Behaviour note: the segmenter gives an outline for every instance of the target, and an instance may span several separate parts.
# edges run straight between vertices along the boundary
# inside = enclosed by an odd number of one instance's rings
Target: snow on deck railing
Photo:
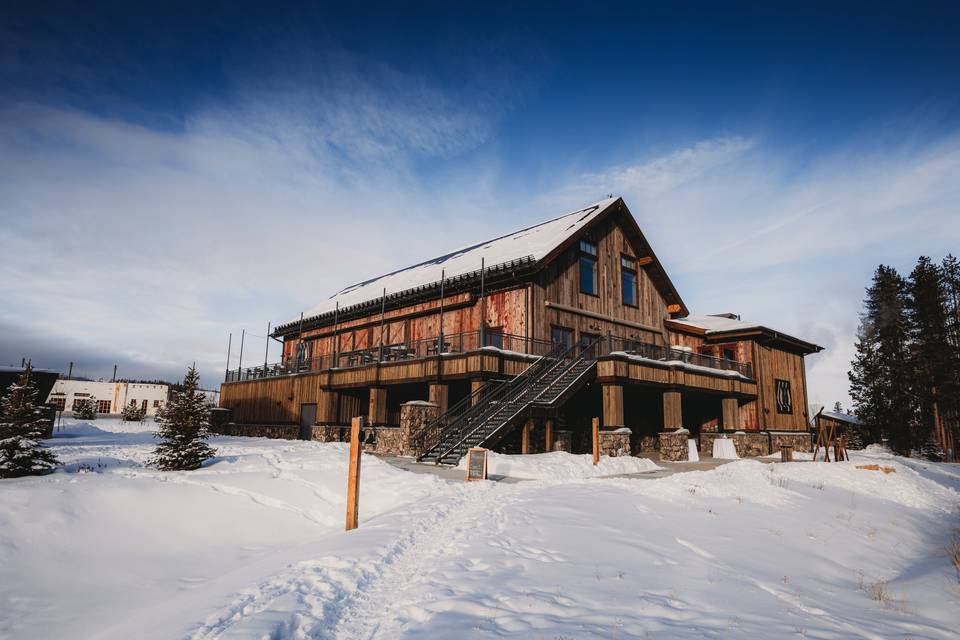
[[[278,363],[226,370],[225,382],[234,382],[331,369],[349,369],[373,364],[412,360],[462,353],[484,349],[497,350],[509,354],[541,356],[550,350],[553,343],[489,330],[484,333],[481,346],[480,331],[467,332],[447,335],[437,336],[414,341],[387,344],[330,354],[310,356],[305,353],[310,349],[305,347],[302,356],[288,358]]]
[[[479,331],[443,335],[442,344],[439,336],[414,341],[373,346],[368,348],[314,356],[307,355],[308,348],[304,346],[304,353],[299,357],[292,357],[278,363],[228,370],[225,376],[226,383],[331,369],[349,369],[373,364],[412,360],[476,351],[481,349],[496,350],[509,355],[543,356],[554,346],[551,342],[498,332],[486,331],[482,339]],[[692,350],[665,345],[658,345],[609,335],[603,339],[595,342],[589,348],[591,357],[612,356],[626,356],[671,366],[681,365],[689,369],[697,368],[709,372],[724,372],[753,379],[752,364],[693,352]]]

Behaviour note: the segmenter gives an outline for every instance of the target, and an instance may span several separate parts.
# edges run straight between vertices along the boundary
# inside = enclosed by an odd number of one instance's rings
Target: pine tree
[[[53,453],[42,446],[41,441],[43,434],[44,421],[39,414],[36,406],[37,390],[31,379],[32,368],[28,365],[17,383],[12,384],[8,389],[8,393],[0,403],[0,478],[9,478],[49,473],[55,468],[57,461]]]
[[[942,434],[935,432],[935,413],[940,411],[941,398],[950,377],[951,354],[947,346],[947,311],[941,269],[925,256],[921,256],[909,279],[906,310],[909,323],[912,392],[918,413],[913,436],[914,443],[920,446],[927,457],[938,459],[942,456],[938,445],[942,439]]]
[[[842,407],[840,402],[836,400],[833,410],[833,412],[838,414],[842,413]]]
[[[145,416],[145,410],[138,406],[135,400],[130,400],[132,401],[121,410],[121,418],[122,422],[142,422]]]
[[[95,404],[95,400],[91,398],[87,398],[76,401],[73,410],[73,417],[80,420],[92,420],[96,418]]]
[[[910,372],[909,365],[907,320],[905,311],[906,297],[904,279],[892,268],[881,264],[875,272],[872,285],[868,288],[856,345],[856,355],[849,375],[851,383],[850,393],[858,416],[865,426],[869,436],[875,441],[885,437],[894,451],[908,456],[917,444],[913,432],[915,411],[909,387]]]
[[[159,428],[156,435],[163,440],[156,448],[151,464],[162,470],[190,470],[199,468],[203,462],[213,456],[216,452],[205,442],[209,435],[209,409],[204,395],[198,392],[199,378],[195,365],[189,368],[183,383],[183,390],[177,394],[157,412],[157,421]]]
[[[948,354],[948,374],[939,397],[941,401],[940,412],[943,428],[949,435],[949,443],[952,447],[953,462],[960,461],[960,454],[957,450],[957,446],[960,441],[960,261],[952,255],[947,255],[940,266],[946,318],[946,350]]]

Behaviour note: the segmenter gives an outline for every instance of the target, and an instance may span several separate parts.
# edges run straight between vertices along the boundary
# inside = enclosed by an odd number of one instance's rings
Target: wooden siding
[[[603,334],[609,332],[621,337],[659,344],[664,342],[663,320],[668,317],[667,304],[642,266],[637,269],[638,306],[634,307],[622,304],[621,295],[621,254],[636,258],[644,258],[639,249],[630,245],[620,226],[613,220],[607,220],[589,234],[597,244],[598,296],[580,293],[579,264],[580,251],[578,243],[559,256],[538,275],[533,285],[531,298],[533,337],[549,341],[553,324],[575,330],[574,340],[582,333]],[[587,315],[548,306],[547,302],[568,308],[592,313]],[[644,325],[653,329],[642,329],[631,325]],[[597,319],[597,314],[611,320]],[[616,323],[617,319],[631,324]]]
[[[642,384],[660,386],[684,387],[724,395],[733,395],[748,400],[756,396],[758,386],[751,381],[722,375],[717,376],[689,371],[677,368],[662,367],[622,358],[613,357],[600,360],[597,365],[597,375],[600,382]]]
[[[485,308],[487,327],[500,329],[503,333],[526,336],[526,286],[518,286],[511,289],[493,292],[485,296],[485,301],[468,293],[444,297],[443,329],[445,336],[479,331],[481,308]],[[333,326],[303,332],[309,358],[332,354],[336,345],[339,353],[378,347],[381,343],[380,313],[375,313],[338,325],[335,337]],[[384,314],[383,345],[407,343],[438,337],[440,320],[438,299],[389,311]],[[288,336],[284,344],[283,355],[285,359],[294,358],[298,340],[296,335]]]
[[[803,356],[788,352],[768,346],[757,344],[756,349],[759,370],[758,377],[762,415],[760,422],[762,428],[770,430],[804,430],[808,429],[807,416],[807,398],[804,371]],[[793,412],[789,414],[778,413],[775,390],[775,379],[782,379],[790,382]]]
[[[385,363],[351,369],[318,371],[311,373],[222,384],[219,406],[234,409],[234,421],[261,424],[299,422],[300,404],[318,403],[318,420],[327,420],[333,415],[337,415],[338,423],[345,424],[355,415],[367,415],[369,398],[367,389],[371,387],[387,387],[389,396],[390,385],[417,382],[424,383],[422,400],[429,399],[427,383],[447,382],[451,380],[477,379],[517,376],[531,363],[529,359],[496,353],[474,353],[446,357]]]

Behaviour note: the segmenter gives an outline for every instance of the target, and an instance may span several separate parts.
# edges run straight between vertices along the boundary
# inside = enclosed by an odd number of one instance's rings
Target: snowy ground
[[[215,437],[218,458],[199,472],[161,473],[142,467],[154,443],[148,430],[101,420],[92,425],[72,423],[50,443],[66,466],[49,477],[0,481],[0,638],[486,638],[725,638],[955,638],[960,616],[960,583],[943,550],[960,522],[960,468],[891,457],[879,451],[855,454],[853,463],[763,464],[752,459],[660,479],[580,478],[574,457],[523,463],[543,479],[514,484],[451,482],[398,470],[371,456],[363,456],[360,529],[343,533],[346,451],[343,445]],[[869,462],[896,469],[896,473],[855,469]]]

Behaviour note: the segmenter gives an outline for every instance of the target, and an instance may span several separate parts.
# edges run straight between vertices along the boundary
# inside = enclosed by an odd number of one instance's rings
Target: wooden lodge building
[[[284,343],[281,363],[228,371],[220,396],[221,407],[231,410],[230,422],[219,429],[225,433],[325,440],[341,440],[352,417],[366,415],[365,443],[369,450],[415,456],[436,462],[455,463],[470,445],[508,451],[591,450],[591,418],[600,417],[602,449],[616,455],[659,450],[664,459],[686,459],[688,438],[695,438],[706,454],[719,434],[732,436],[742,456],[773,452],[781,442],[810,450],[804,356],[822,349],[809,342],[730,315],[691,315],[622,198],[611,198],[549,221],[348,287],[272,333]]]

